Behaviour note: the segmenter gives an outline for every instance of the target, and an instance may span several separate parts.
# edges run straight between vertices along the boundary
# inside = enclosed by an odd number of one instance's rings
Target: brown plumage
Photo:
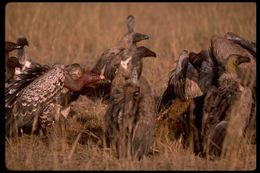
[[[237,71],[238,77],[241,82],[242,86],[251,88],[251,91],[253,95],[253,101],[254,103],[251,112],[250,118],[250,122],[254,122],[256,121],[255,116],[256,118],[256,80],[256,50],[255,43],[252,42],[244,39],[244,38],[233,33],[228,32],[223,36],[225,37],[219,36],[213,36],[211,39],[211,48],[212,50],[214,55],[219,63],[219,64],[223,65],[228,57],[233,54],[235,54],[248,57],[250,58],[250,62],[248,63],[244,63],[238,66]],[[248,125],[249,135],[249,139],[251,135],[251,133],[255,133],[256,129],[253,127],[251,127],[255,123],[248,123],[252,125]]]
[[[212,85],[213,79],[215,78],[214,74],[215,70],[214,67],[215,67],[210,50],[204,50],[198,53],[189,52],[185,50],[181,52],[177,65],[175,69],[171,71],[167,87],[162,96],[158,109],[158,111],[167,108],[176,97],[185,100],[192,98],[195,98],[201,96],[206,93],[208,88]]]
[[[111,92],[113,92],[113,89],[121,87],[122,83],[124,85],[125,80],[129,79],[129,78],[134,76],[137,80],[141,76],[143,64],[142,66],[142,58],[149,57],[156,57],[156,53],[147,48],[143,46],[140,46],[130,52],[122,52],[120,59],[122,59],[120,63],[120,65],[113,80],[111,85],[112,87]],[[136,73],[137,74],[132,74],[132,73]]]
[[[98,81],[104,79],[104,77],[99,75],[87,72],[84,72],[81,77],[76,80],[73,80],[66,69],[64,65],[57,64],[50,68],[44,66],[40,66],[34,67],[37,69],[27,69],[15,79],[11,83],[6,89],[5,93],[6,125],[6,134],[10,136],[14,135],[18,130],[20,128],[28,127],[32,129],[32,132],[39,128],[45,128],[60,117],[53,117],[53,115],[58,115],[52,111],[57,110],[53,108],[56,105],[58,97],[60,96],[61,90],[65,87],[72,91],[79,91],[84,85]]]
[[[105,126],[104,128],[107,145],[113,147],[116,151],[117,157],[121,158],[130,157],[134,159],[140,159],[147,154],[154,138],[152,138],[155,125],[155,107],[153,92],[149,84],[145,78],[141,76],[142,70],[140,66],[142,56],[143,57],[152,56],[156,56],[156,54],[150,50],[144,47],[138,47],[136,51],[130,56],[123,57],[115,77],[112,83],[111,96],[106,113],[104,117]]]
[[[6,81],[10,80],[13,76],[15,71],[15,67],[19,67],[20,66],[19,61],[17,64],[17,60],[19,60],[15,57],[9,57],[9,53],[14,50],[17,49],[21,49],[21,46],[9,41],[6,41],[5,44],[5,81]]]
[[[23,65],[24,65],[21,60],[22,57],[24,53],[24,46],[29,46],[28,42],[26,38],[25,38],[22,37],[17,39],[17,43],[15,43],[7,41],[5,47],[5,71],[6,69],[5,77],[5,81],[7,82],[11,79],[12,79],[15,74],[15,69],[17,68],[22,69]],[[13,50],[17,49],[17,57],[9,57],[9,52],[13,51]]]
[[[190,108],[193,102],[193,99],[184,100],[177,98],[175,98],[171,103],[171,104],[168,109],[166,109],[158,114],[156,119],[158,124],[158,131],[162,125],[163,127],[165,123],[166,124],[168,128],[168,132],[167,136],[172,140],[175,141],[181,139],[181,141],[184,147],[186,147],[187,142],[186,142],[188,135],[188,129],[189,127],[187,123],[189,123],[188,117],[189,115]]]
[[[16,42],[17,42],[17,45],[21,46],[21,49],[18,49],[17,53],[17,57],[19,61],[19,62],[23,67],[26,63],[27,59],[25,55],[25,46],[29,46],[29,44],[28,40],[24,37],[19,37]]]
[[[104,66],[106,66],[105,71],[105,77],[108,79],[113,80],[114,75],[113,72],[116,71],[112,68],[116,68],[117,70],[117,67],[113,67],[117,64],[119,64],[121,59],[117,57],[117,55],[126,49],[129,51],[137,47],[137,42],[144,40],[149,39],[149,36],[144,34],[134,32],[134,17],[131,15],[127,17],[127,26],[128,32],[122,37],[117,46],[116,46],[105,51],[101,56],[96,64],[93,68],[92,71],[94,71],[96,73],[100,73]]]
[[[234,42],[238,44],[249,51],[255,58],[256,56],[256,43],[245,39],[231,32],[229,32],[225,34],[224,37],[225,38]]]
[[[202,126],[203,144],[205,154],[209,156],[212,160],[213,159],[220,157],[221,152],[224,139],[228,128],[235,130],[237,132],[229,135],[233,135],[232,139],[235,138],[233,142],[237,141],[241,136],[245,128],[246,124],[249,120],[249,116],[252,104],[252,93],[248,87],[243,87],[240,80],[237,75],[237,67],[241,64],[250,62],[250,58],[242,56],[236,55],[230,55],[227,59],[225,66],[224,72],[218,80],[218,86],[213,86],[209,89],[205,98],[204,105]]]
[[[20,49],[21,47],[21,46],[16,44],[16,43],[8,41],[6,41],[5,44],[5,52],[8,53],[16,49]]]
[[[15,70],[16,68],[20,68],[22,67],[20,63],[19,64],[19,60],[15,57],[9,57],[7,61],[6,68],[5,82],[8,83],[9,80],[13,78],[15,74]]]
[[[213,84],[216,77],[216,72],[217,68],[214,58],[211,53],[210,49],[207,50],[203,50],[198,53],[190,52],[185,50],[181,52],[177,65],[175,69],[171,71],[167,87],[163,94],[159,104],[157,112],[158,112],[157,119],[158,123],[162,125],[161,121],[167,121],[168,123],[169,134],[168,134],[171,139],[176,140],[181,137],[184,148],[190,143],[188,139],[190,135],[194,137],[193,141],[194,149],[195,154],[199,154],[201,150],[201,138],[200,134],[202,114],[203,100],[206,93],[209,87]]]
[[[134,17],[130,15],[130,16],[127,17],[127,26],[128,32],[124,35],[116,46],[107,50],[103,52],[99,59],[95,65],[91,70],[95,73],[100,74],[103,69],[104,69],[104,75],[106,79],[104,82],[97,84],[93,87],[85,87],[81,90],[81,94],[87,95],[87,96],[93,100],[95,100],[99,98],[103,98],[105,100],[109,98],[109,94],[111,89],[111,83],[115,76],[115,74],[119,66],[120,61],[122,56],[121,55],[124,51],[124,53],[131,52],[134,48],[135,50],[137,42],[147,39],[149,39],[149,36],[140,33],[134,32]]]
[[[256,85],[256,63],[255,58],[248,50],[244,48],[240,45],[233,41],[220,36],[212,36],[211,41],[211,48],[215,57],[217,61],[220,65],[224,65],[227,59],[230,55],[235,54],[243,56],[246,56],[250,58],[250,62],[248,63],[244,63],[239,66],[237,70],[238,76],[241,81],[243,86],[247,86],[253,89]]]
[[[143,80],[141,76],[141,78],[137,83],[130,80],[123,85],[122,88],[112,95],[111,101],[108,106],[104,119],[105,125],[105,129],[106,141],[109,147],[111,145],[116,151],[119,158],[131,157],[135,159],[140,159],[147,154],[151,145],[153,138],[152,138],[155,125],[155,119],[154,100],[152,91],[150,87],[145,78]]]

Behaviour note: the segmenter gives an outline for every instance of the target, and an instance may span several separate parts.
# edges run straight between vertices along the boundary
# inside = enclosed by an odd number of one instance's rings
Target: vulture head
[[[21,46],[23,48],[25,46],[29,46],[29,44],[26,38],[25,37],[21,37],[17,39],[17,45]]]
[[[21,46],[15,43],[8,41],[6,41],[5,44],[5,52],[10,52],[16,49],[21,49]]]
[[[249,57],[233,54],[229,56],[226,62],[225,67],[226,72],[231,73],[236,72],[237,67],[241,64],[243,63],[250,62],[250,58]]]
[[[64,69],[66,70],[65,75],[65,79],[64,86],[68,89],[72,91],[79,91],[86,85],[92,84],[105,79],[104,75],[102,74],[97,74],[93,72],[88,70],[84,70],[79,64],[71,64],[73,65],[69,65]]]
[[[143,66],[142,62],[142,58],[147,57],[156,57],[156,53],[147,48],[143,46],[139,46],[141,47],[137,47],[137,49],[128,57],[121,58],[126,60],[121,60],[120,64],[121,70],[119,70],[123,75],[125,79],[129,79],[131,75],[132,76],[135,76],[138,80],[142,72],[142,66]],[[126,58],[128,59],[125,59]]]
[[[127,27],[128,31],[125,35],[121,40],[121,44],[125,46],[122,46],[126,48],[131,48],[132,46],[136,46],[136,43],[143,40],[148,40],[149,38],[149,36],[145,34],[134,32],[134,24],[135,20],[134,16],[130,15],[127,18]]]
[[[72,64],[66,65],[66,69],[73,80],[77,80],[83,75],[84,71],[83,67],[81,67],[81,65],[77,63]]]
[[[9,52],[10,52],[16,49],[20,49],[22,48],[21,45],[19,45],[15,43],[8,41],[6,41],[5,44],[5,81],[8,81],[9,80],[14,76],[15,72],[15,67],[20,68],[21,66],[17,58],[15,57],[9,57]]]
[[[250,62],[250,58],[245,56],[235,55],[237,54],[233,54],[228,57],[226,62],[225,65],[224,72],[220,77],[218,81],[220,86],[225,87],[232,88],[232,89],[237,91],[241,90],[241,82],[239,78],[238,79],[237,71],[237,67],[241,64]]]

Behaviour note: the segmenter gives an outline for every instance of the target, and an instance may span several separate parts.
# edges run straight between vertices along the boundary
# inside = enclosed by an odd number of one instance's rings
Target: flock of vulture
[[[80,95],[84,95],[93,100],[102,99],[108,105],[103,120],[106,146],[114,150],[118,158],[130,157],[134,159],[140,159],[148,153],[153,143],[156,129],[164,120],[168,121],[169,130],[173,135],[173,139],[182,138],[184,148],[192,135],[194,152],[211,159],[220,158],[223,148],[224,138],[233,137],[236,146],[242,138],[246,138],[251,143],[255,143],[256,123],[256,46],[253,42],[246,40],[235,34],[229,32],[222,36],[212,36],[210,48],[196,53],[183,50],[180,55],[175,69],[170,72],[168,86],[160,98],[159,104],[157,104],[152,88],[147,80],[142,74],[143,65],[142,60],[146,57],[157,57],[156,53],[144,46],[137,46],[137,42],[149,39],[149,35],[134,32],[134,17],[130,15],[127,19],[127,27],[128,31],[122,38],[118,45],[105,51],[92,69],[88,70],[81,65],[76,63],[67,65],[57,64],[51,66],[38,64],[27,57],[25,53],[25,46],[29,46],[27,39],[23,37],[17,39],[16,43],[5,41],[5,129],[6,139],[24,133],[38,134],[39,130],[44,135],[48,135],[57,121],[68,117],[70,103],[77,100]],[[17,51],[17,56],[9,57],[10,51]]]

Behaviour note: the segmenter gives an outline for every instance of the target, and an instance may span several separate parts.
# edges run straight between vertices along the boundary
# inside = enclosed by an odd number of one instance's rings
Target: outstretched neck
[[[81,90],[81,88],[85,85],[86,85],[97,82],[102,79],[100,77],[100,76],[96,74],[89,72],[91,73],[86,73],[86,72],[77,80],[73,80],[68,73],[66,75],[64,85],[65,87],[72,91],[77,91]]]
[[[232,63],[228,63],[225,65],[225,69],[227,73],[229,73],[236,74],[237,73],[236,69],[237,67],[234,63],[230,62]]]

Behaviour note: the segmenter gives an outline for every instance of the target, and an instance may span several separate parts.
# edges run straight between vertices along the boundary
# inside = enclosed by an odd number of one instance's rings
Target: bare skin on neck
[[[99,75],[92,72],[86,71],[85,71],[81,77],[77,80],[73,80],[70,75],[66,72],[64,84],[65,87],[72,91],[77,91],[81,90],[82,87],[89,84],[95,83],[101,80],[104,80],[105,78],[103,75]]]

